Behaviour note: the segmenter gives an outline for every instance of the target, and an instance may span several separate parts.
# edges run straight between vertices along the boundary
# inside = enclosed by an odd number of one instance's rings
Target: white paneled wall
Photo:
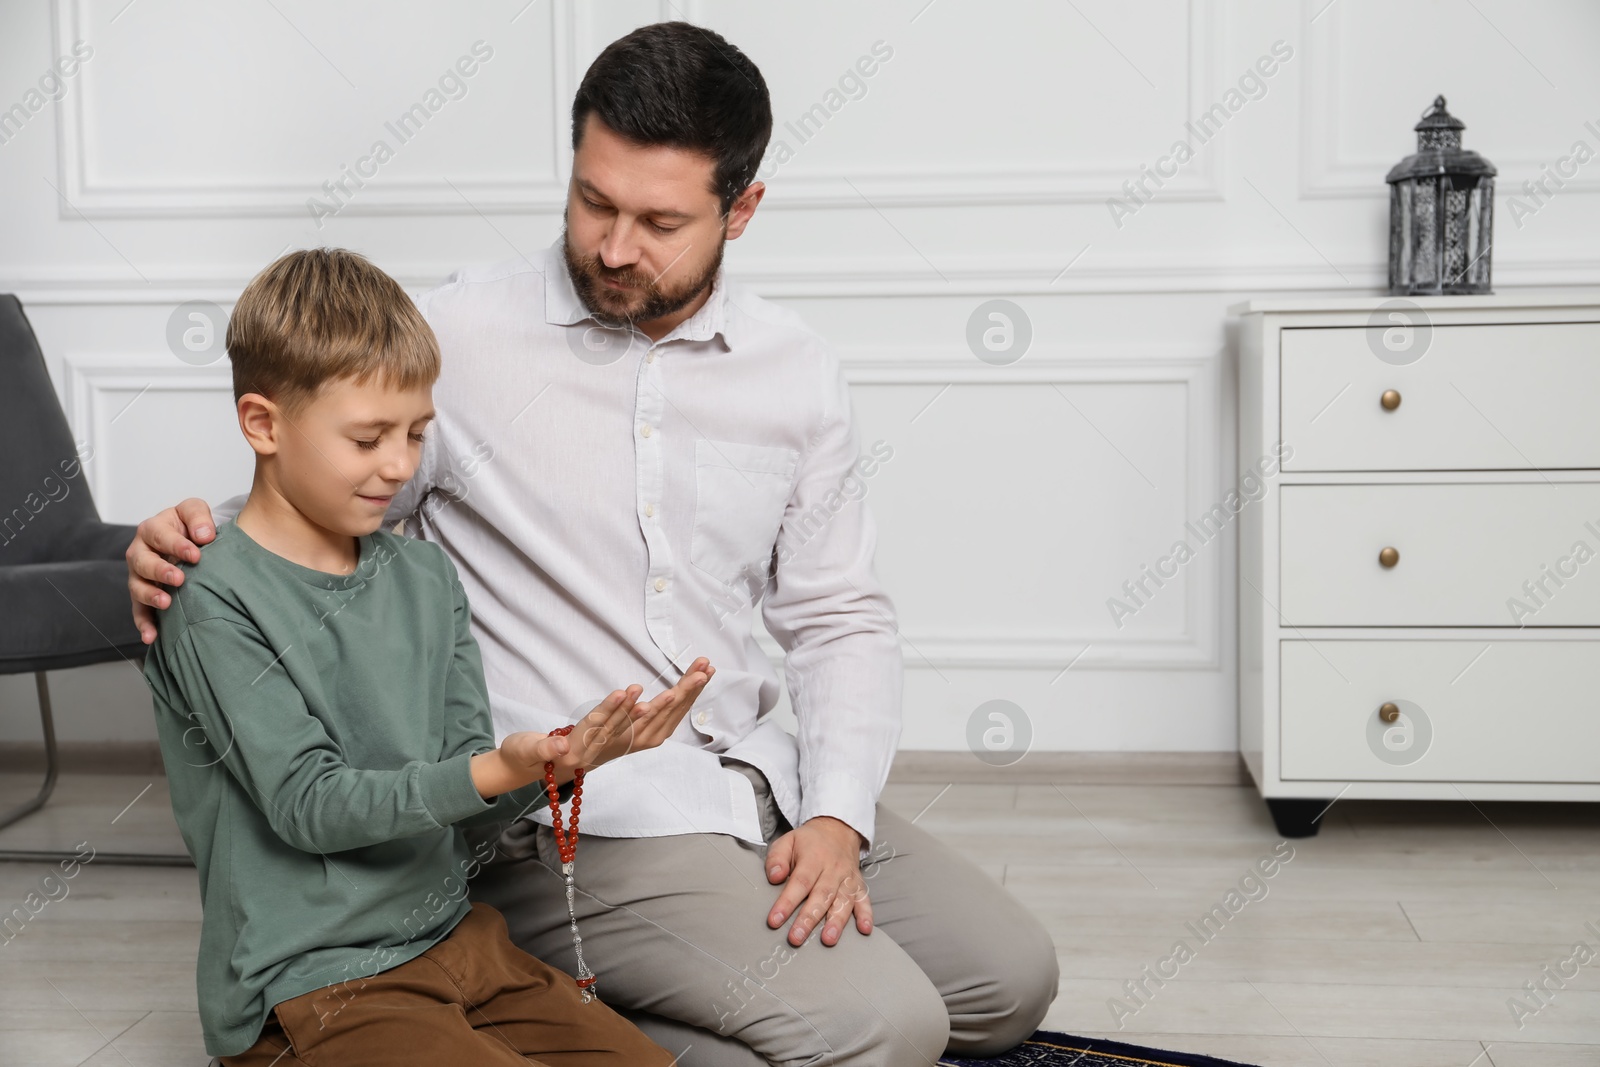
[[[1414,149],[1412,125],[1438,92],[1468,125],[1464,142],[1498,164],[1496,288],[1600,284],[1600,161],[1599,7],[1584,0],[1150,0],[733,3],[728,0],[522,0],[227,4],[182,0],[7,0],[0,16],[0,226],[0,289],[23,297],[77,436],[93,445],[90,482],[104,516],[129,523],[189,494],[217,500],[247,488],[249,456],[233,425],[226,363],[178,359],[167,336],[185,301],[230,302],[253,273],[288,247],[328,244],[359,248],[419,292],[463,262],[503,259],[543,247],[557,234],[570,156],[567,114],[576,81],[603,44],[643,22],[680,17],[718,29],[759,63],[773,92],[776,128],[764,175],[771,191],[727,262],[759,290],[800,310],[847,358],[864,439],[894,448],[867,493],[882,530],[878,564],[901,610],[907,667],[905,748],[963,749],[974,708],[998,698],[1023,708],[1037,749],[1221,750],[1235,747],[1234,529],[1205,523],[1256,457],[1235,454],[1227,304],[1263,291],[1371,292],[1384,284],[1388,167]],[[60,733],[71,741],[154,738],[143,681],[125,664],[69,672],[58,680]],[[995,298],[1017,306],[1032,337],[1021,359],[984,361],[968,344]],[[0,742],[34,737],[31,684],[0,678]],[[1158,584],[1147,574],[1192,527],[1193,554]]]

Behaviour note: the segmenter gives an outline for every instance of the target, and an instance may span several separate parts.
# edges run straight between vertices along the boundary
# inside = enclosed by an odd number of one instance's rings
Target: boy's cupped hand
[[[570,781],[576,768],[588,770],[635,751],[651,749],[661,745],[688,713],[716,671],[707,658],[698,658],[678,683],[649,701],[638,701],[643,689],[636,684],[614,692],[579,720],[569,735],[555,736],[529,731],[508,734],[500,747],[507,760],[542,775],[545,762],[553,763],[558,783]]]

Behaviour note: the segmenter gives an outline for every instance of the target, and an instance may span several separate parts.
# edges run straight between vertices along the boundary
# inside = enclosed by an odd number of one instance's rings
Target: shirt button
[[[655,590],[659,592],[664,591],[667,585],[667,582],[665,578],[657,578],[654,584]]]
[[[696,725],[703,726],[708,722],[708,713],[703,710],[698,712],[695,718]]]
[[[653,429],[651,425],[646,423],[641,426],[640,432],[642,436],[647,438],[651,436]]]
[[[647,363],[653,363],[656,354],[652,351],[647,353],[646,358]]]
[[[654,513],[654,505],[648,502],[645,506],[644,510],[646,517],[653,517]]]

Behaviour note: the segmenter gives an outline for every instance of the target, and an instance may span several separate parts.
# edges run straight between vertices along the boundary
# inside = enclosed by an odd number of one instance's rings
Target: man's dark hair
[[[768,88],[757,66],[716,32],[680,20],[643,26],[608,45],[589,67],[575,95],[572,110],[573,151],[579,148],[587,115],[594,114],[621,137],[644,146],[662,145],[704,152],[715,160],[712,192],[719,196],[723,215],[753,181],[771,135],[772,115]]]

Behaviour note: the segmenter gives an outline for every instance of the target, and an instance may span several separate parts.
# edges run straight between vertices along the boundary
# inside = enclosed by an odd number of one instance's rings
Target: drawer
[[[1280,489],[1280,610],[1285,623],[1298,626],[1600,626],[1600,482],[1539,483],[1286,485]],[[1400,556],[1394,567],[1382,567],[1378,556],[1385,547],[1394,547]]]
[[[1600,640],[1420,641],[1397,639],[1385,641],[1281,641],[1281,777],[1286,779],[1600,783]],[[1393,726],[1382,721],[1378,709],[1386,702],[1395,703],[1402,716]]]
[[[1292,328],[1281,331],[1281,437],[1293,452],[1283,465],[1285,471],[1438,470],[1600,468],[1600,432],[1596,432],[1595,413],[1600,404],[1600,322],[1439,326],[1405,333],[1400,325],[1385,333],[1374,328]],[[1399,406],[1387,411],[1380,400],[1389,389],[1399,393]],[[1410,363],[1405,343],[1424,353]],[[1383,341],[1386,337],[1400,349],[1392,353]]]

